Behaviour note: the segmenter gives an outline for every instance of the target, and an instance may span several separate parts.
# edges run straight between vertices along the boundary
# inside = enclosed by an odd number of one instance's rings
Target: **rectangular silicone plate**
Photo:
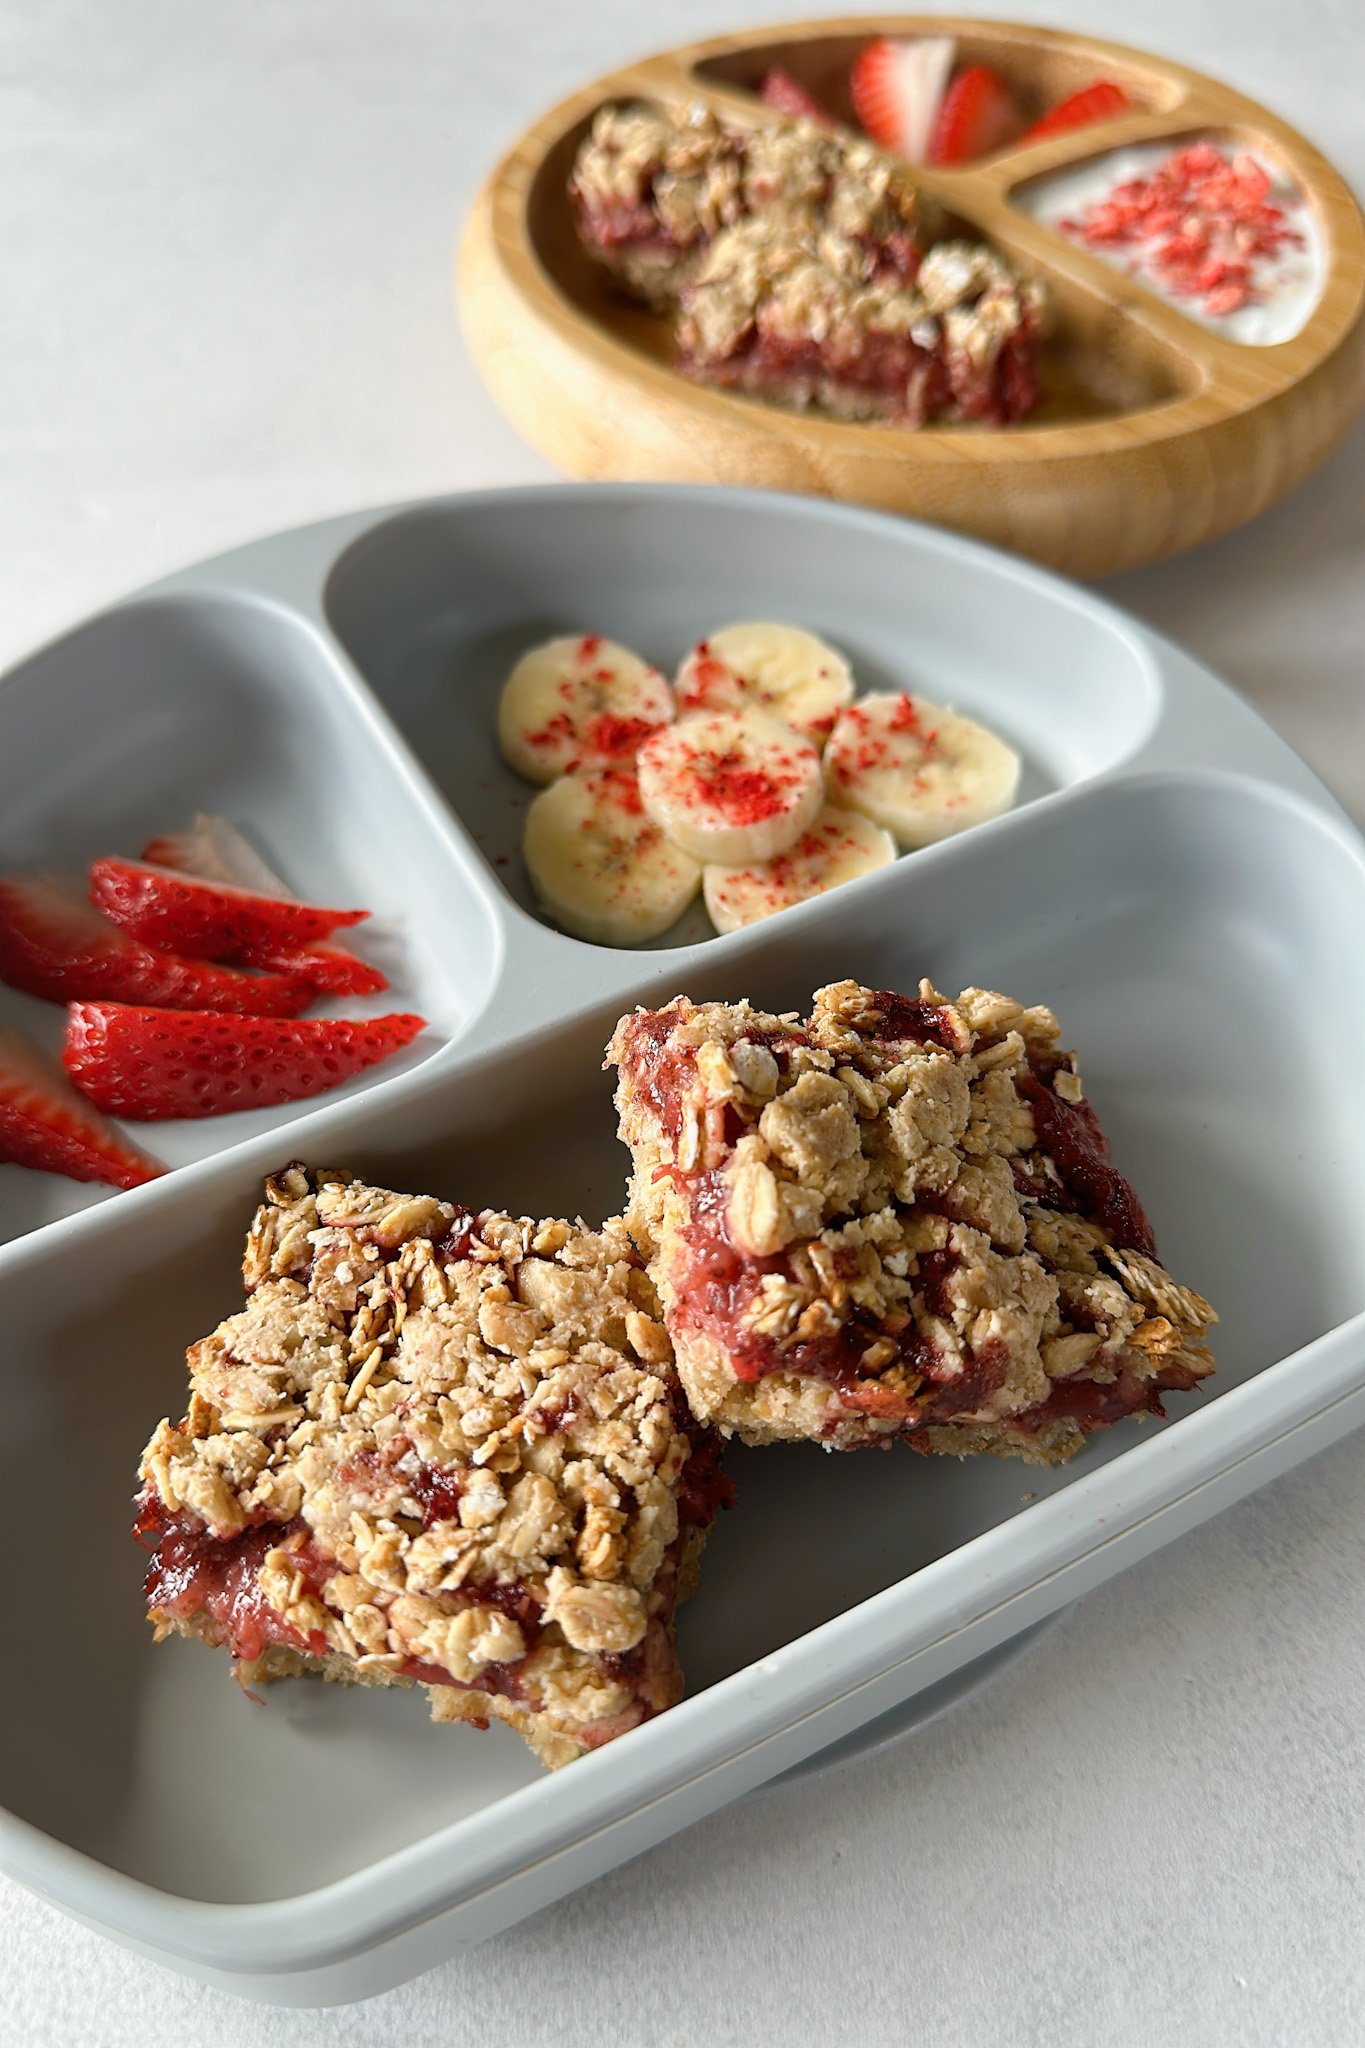
[[[300,885],[382,904],[393,935],[394,1002],[428,1008],[439,1026],[412,1065],[293,1114],[197,1127],[171,1179],[55,1216],[40,1178],[2,1170],[12,1241],[0,1249],[6,1340],[1,1517],[40,1566],[17,1587],[19,1642],[0,1685],[0,1848],[6,1869],[135,1948],[246,1994],[295,2004],[369,1995],[511,1921],[909,1699],[1365,1417],[1365,1284],[1352,1225],[1365,1199],[1365,1084],[1341,1049],[1341,1024],[1365,1004],[1365,875],[1357,836],[1303,766],[1223,685],[1118,613],[1038,572],[941,533],[817,503],[671,487],[496,493],[312,527],[187,573],[48,650],[0,689],[7,859],[31,862],[124,844],[197,806],[223,808],[254,830]],[[795,1006],[831,978],[907,986],[925,972],[950,991],[973,980],[1056,1005],[1121,1161],[1147,1200],[1167,1262],[1219,1305],[1218,1377],[1160,1427],[1115,1429],[1063,1471],[799,1451],[729,1453],[742,1503],[718,1528],[680,1632],[689,1698],[670,1714],[549,1778],[509,1733],[431,1727],[421,1698],[295,1684],[252,1706],[219,1660],[186,1643],[152,1649],[126,1524],[137,1451],[158,1416],[183,1405],[183,1348],[238,1302],[240,1240],[262,1174],[294,1154],[479,1204],[602,1215],[620,1205],[625,1170],[600,1051],[621,1009],[683,990]],[[741,614],[800,618],[848,650],[865,685],[907,684],[981,714],[1015,736],[1030,764],[1024,804],[1010,815],[747,932],[627,954],[569,941],[536,919],[515,854],[524,793],[495,761],[489,719],[506,654],[552,628],[608,631],[667,664],[698,634]],[[116,777],[103,770],[122,701],[136,727]]]

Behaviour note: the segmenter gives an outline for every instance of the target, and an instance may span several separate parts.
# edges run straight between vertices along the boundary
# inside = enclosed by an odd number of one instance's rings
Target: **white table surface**
[[[1088,1599],[1006,1676],[887,1758],[717,1816],[505,1936],[385,1998],[331,2014],[269,2013],[163,1974],[0,1881],[0,2042],[7,2048],[238,2048],[311,2044],[654,2044],[1057,2045],[1354,2044],[1365,2038],[1361,1881],[1365,1854],[1365,1441],[1354,1439]],[[452,243],[483,168],[541,104],[632,51],[794,9],[735,0],[590,0],[118,0],[14,0],[0,12],[0,663],[156,573],[260,533],[367,503],[549,475],[486,400],[461,346],[447,290]],[[1365,434],[1359,431],[1307,487],[1249,529],[1188,558],[1114,581],[1111,593],[1240,684],[1360,816],[1365,815]],[[1365,190],[1365,14],[1353,0],[1056,0],[1012,10],[1145,43],[1224,76],[1299,124]]]

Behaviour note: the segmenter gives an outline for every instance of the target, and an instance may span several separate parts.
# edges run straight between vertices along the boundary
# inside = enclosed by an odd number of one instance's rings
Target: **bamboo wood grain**
[[[1348,187],[1308,141],[1251,100],[1186,68],[1112,43],[1026,26],[924,16],[881,16],[770,26],[694,44],[626,66],[569,97],[527,131],[492,173],[471,214],[461,253],[458,296],[471,351],[496,401],[531,443],[571,476],[592,479],[665,479],[747,485],[813,493],[908,513],[972,533],[1079,576],[1096,576],[1188,549],[1251,518],[1295,486],[1333,449],[1365,402],[1365,221]],[[1049,284],[1058,326],[1044,361],[1049,397],[1029,423],[1002,430],[848,424],[705,388],[674,372],[667,323],[622,301],[578,245],[565,185],[577,144],[600,104],[635,97],[707,99],[725,117],[748,123],[775,118],[745,87],[772,61],[788,62],[841,112],[851,54],[871,35],[954,34],[964,60],[994,63],[1036,111],[1093,76],[1116,76],[1135,102],[1136,111],[966,167],[917,172],[921,185]],[[1219,129],[1276,160],[1311,202],[1323,237],[1326,282],[1304,330],[1276,346],[1247,346],[1208,331],[1142,285],[1030,217],[1009,197],[1026,181],[1131,142]]]

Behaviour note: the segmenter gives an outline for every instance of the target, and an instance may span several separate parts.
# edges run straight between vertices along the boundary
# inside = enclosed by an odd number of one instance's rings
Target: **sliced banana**
[[[653,734],[637,755],[640,793],[647,813],[675,844],[699,861],[734,865],[766,861],[787,850],[811,825],[825,798],[817,749],[787,726],[756,710],[690,718]]]
[[[840,714],[825,753],[825,771],[830,800],[856,810],[889,830],[903,849],[922,847],[991,818],[1008,809],[1016,797],[1021,767],[1019,756],[1002,739],[961,715],[904,692],[865,697]]]
[[[559,775],[581,765],[618,763],[630,760],[651,731],[672,721],[675,707],[665,677],[631,650],[595,635],[560,637],[530,650],[515,665],[504,684],[498,712],[498,738],[503,757],[514,770],[536,784],[549,784]]]
[[[744,867],[707,866],[703,872],[703,892],[707,912],[719,932],[725,933],[756,922],[778,911],[830,890],[895,860],[897,847],[890,833],[858,813],[827,804],[792,849],[766,863]]]
[[[848,662],[822,639],[801,628],[776,622],[741,622],[719,629],[693,647],[680,666],[674,685],[680,716],[752,708],[764,710],[821,746],[825,741],[839,711],[853,699],[854,681]]]
[[[577,769],[563,776],[530,803],[522,847],[537,899],[561,927],[574,936],[605,945],[637,945],[662,934],[682,915],[697,893],[701,878],[700,865],[671,843],[644,812],[634,769],[628,768]]]

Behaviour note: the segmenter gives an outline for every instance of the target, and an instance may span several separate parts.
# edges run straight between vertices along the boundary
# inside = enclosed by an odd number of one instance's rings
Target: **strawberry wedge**
[[[232,884],[285,902],[296,901],[290,890],[227,819],[200,812],[186,831],[158,836],[142,848],[141,861],[209,880]],[[246,964],[304,975],[318,991],[332,994],[357,995],[381,992],[389,987],[388,979],[376,965],[339,945],[319,940],[302,948],[254,947],[241,955]]]
[[[905,39],[879,37],[864,46],[853,65],[849,86],[855,111],[864,130],[879,146],[913,164],[925,163],[954,60],[955,44],[951,37],[920,37]]]
[[[282,973],[255,974],[182,957],[137,941],[62,886],[44,877],[0,877],[0,979],[19,990],[57,1003],[88,997],[182,1009],[287,1016],[297,1015],[314,997],[314,988],[304,976]]]
[[[129,1189],[165,1173],[165,1167],[130,1141],[75,1090],[63,1072],[19,1032],[0,1029],[0,1161],[63,1175],[81,1182],[103,1182]]]
[[[243,963],[304,978],[317,994],[346,995],[366,995],[385,991],[391,985],[380,967],[343,947],[325,941],[296,950],[254,950],[241,956]]]
[[[102,1110],[140,1122],[199,1117],[284,1104],[324,1092],[404,1048],[426,1026],[423,1017],[398,1013],[363,1020],[230,1017],[99,1002],[75,1002],[70,1005],[63,1063],[79,1089]]]
[[[336,909],[264,895],[234,884],[209,880],[145,862],[106,856],[91,863],[89,892],[93,903],[132,937],[196,958],[238,959],[245,950],[295,950],[327,937],[336,929],[358,923],[368,914],[363,910]]]
[[[1113,120],[1132,110],[1133,102],[1118,84],[1110,80],[1098,80],[1057,103],[1019,138],[1020,144],[1028,144],[1103,121]]]
[[[1003,79],[986,65],[972,65],[959,72],[949,83],[937,113],[929,145],[928,162],[945,167],[971,162],[994,152],[1017,137],[1022,122],[1018,106]]]
[[[759,96],[766,105],[790,118],[808,119],[827,127],[832,125],[832,118],[828,110],[784,67],[775,65],[769,68],[762,81]]]

